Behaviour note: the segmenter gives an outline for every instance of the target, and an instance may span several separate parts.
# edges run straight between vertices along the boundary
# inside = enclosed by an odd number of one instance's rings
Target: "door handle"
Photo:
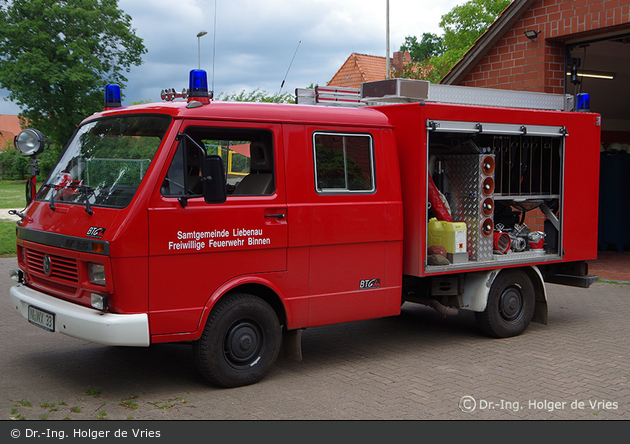
[[[281,213],[277,214],[271,214],[263,216],[266,218],[274,218],[283,219],[287,216],[285,214]]]

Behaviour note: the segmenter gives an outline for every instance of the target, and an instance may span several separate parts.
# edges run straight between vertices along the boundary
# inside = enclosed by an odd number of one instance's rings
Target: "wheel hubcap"
[[[520,286],[514,285],[505,289],[500,298],[499,305],[499,310],[502,318],[507,322],[514,322],[520,317],[523,307],[523,299]]]
[[[228,362],[233,366],[237,368],[250,366],[256,363],[259,357],[264,344],[262,330],[258,324],[249,320],[239,320],[232,325],[228,330],[224,344],[224,354]]]

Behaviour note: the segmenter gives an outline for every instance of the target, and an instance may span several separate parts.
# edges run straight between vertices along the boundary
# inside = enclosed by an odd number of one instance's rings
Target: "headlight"
[[[89,281],[94,284],[102,286],[105,286],[106,284],[105,268],[103,264],[97,263],[89,263],[88,266],[89,277]]]

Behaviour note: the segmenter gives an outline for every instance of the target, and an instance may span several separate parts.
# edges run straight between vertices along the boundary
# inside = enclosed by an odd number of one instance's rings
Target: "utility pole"
[[[389,0],[386,0],[386,77],[384,78],[389,79],[390,77],[390,40],[389,17]]]

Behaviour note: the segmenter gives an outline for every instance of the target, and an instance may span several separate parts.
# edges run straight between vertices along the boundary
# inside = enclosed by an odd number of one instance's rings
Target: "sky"
[[[128,81],[123,88],[123,106],[138,101],[160,101],[160,90],[174,87],[178,92],[187,87],[189,71],[199,66],[207,71],[210,89],[214,85],[215,96],[259,89],[270,94],[285,93],[314,84],[325,85],[353,52],[381,56],[386,55],[386,0],[118,0],[119,8],[132,17],[132,26],[147,48],[142,65],[132,68],[126,75]],[[467,0],[389,0],[390,56],[403,44],[406,36],[421,37],[424,32],[443,34],[439,24],[441,16]],[[19,108],[11,102],[0,100],[0,114],[19,114]],[[0,97],[5,99],[9,92],[0,89]],[[201,30],[209,33],[201,37],[196,36]]]

